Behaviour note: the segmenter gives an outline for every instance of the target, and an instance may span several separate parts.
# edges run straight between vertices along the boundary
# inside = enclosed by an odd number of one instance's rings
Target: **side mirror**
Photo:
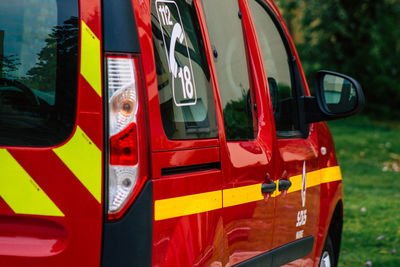
[[[341,118],[353,115],[360,111],[364,105],[364,96],[360,84],[354,79],[348,76],[339,73],[328,71],[319,71],[317,73],[315,82],[316,88],[317,103],[322,113],[331,119]]]
[[[322,70],[317,72],[315,81],[316,93],[316,97],[303,97],[306,114],[305,122],[309,123],[332,120],[347,117],[358,113],[364,107],[364,96],[360,84],[354,79],[348,76],[334,72]]]

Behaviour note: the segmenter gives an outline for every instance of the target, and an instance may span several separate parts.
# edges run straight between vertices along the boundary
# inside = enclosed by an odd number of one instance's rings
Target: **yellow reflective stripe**
[[[321,174],[320,170],[316,170],[318,171],[314,171],[306,173],[306,188],[308,188],[320,185],[321,178]],[[300,191],[302,186],[302,173],[301,175],[297,175],[292,177],[291,176],[289,180],[292,182],[292,186],[289,188],[288,193],[297,192],[295,191]]]
[[[81,74],[97,93],[101,97],[101,52],[100,41],[87,25],[84,21],[81,21]]]
[[[324,183],[328,183],[330,182],[342,180],[342,176],[341,171],[339,166],[334,166],[336,167],[330,167],[322,169],[321,170],[321,184]]]
[[[54,203],[39,186],[11,155],[6,149],[0,149],[0,168],[1,172],[0,185],[0,195],[13,211],[18,214],[40,215],[47,216],[65,216]]]
[[[222,208],[222,194],[220,190],[216,191],[204,193],[185,196],[167,199],[160,200],[156,200],[154,205],[155,211],[155,219],[156,221],[188,215],[200,213],[218,209]]]
[[[264,199],[261,190],[262,184],[256,184],[252,185],[222,190],[222,200],[221,197],[221,191],[216,191],[167,199],[157,200],[155,202],[155,219],[156,221],[204,212],[218,209],[224,207],[230,207],[262,200]],[[342,178],[339,165],[335,167],[331,167],[306,173],[306,187],[309,188],[325,183],[342,180]],[[302,180],[302,174],[291,177],[292,186],[289,188],[288,193],[296,192],[301,190]],[[270,197],[276,197],[280,195],[277,183],[277,189]]]
[[[290,177],[289,180],[290,180],[292,184],[290,188],[288,189],[288,193],[295,192],[301,190],[302,184],[302,175],[295,175],[297,176]],[[307,175],[307,180],[308,178],[308,173]],[[277,182],[279,182],[278,180]]]
[[[316,170],[318,171],[314,171],[307,173],[306,180],[306,187],[308,188],[320,185],[321,183],[321,170]]]
[[[255,184],[253,185],[228,189],[223,190],[223,207],[228,207],[257,201],[265,199],[264,198],[263,194],[262,196],[261,188],[262,184]]]
[[[101,151],[90,139],[79,126],[78,126],[74,135],[66,144],[53,150],[57,155],[72,172],[88,190],[96,199],[100,204],[101,200],[101,187],[102,177],[101,173],[102,169],[102,164]]]

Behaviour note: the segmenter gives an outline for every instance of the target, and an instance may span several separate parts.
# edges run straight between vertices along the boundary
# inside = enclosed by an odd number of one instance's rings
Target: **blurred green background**
[[[302,61],[303,67],[308,79],[312,82],[312,75],[318,70],[322,69],[335,70],[356,78],[363,86],[367,102],[365,112],[376,118],[395,119],[400,119],[400,0],[314,0],[277,0],[295,42]]]
[[[366,104],[362,114],[343,120],[333,121],[329,123],[335,142],[338,159],[342,169],[345,196],[344,227],[339,266],[400,266],[400,0],[280,0],[276,0],[294,40],[311,89],[314,87],[314,74],[321,69],[336,71],[353,77],[361,83],[366,99]]]

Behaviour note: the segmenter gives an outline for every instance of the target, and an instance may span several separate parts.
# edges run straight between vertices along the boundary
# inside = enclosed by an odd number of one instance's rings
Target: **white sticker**
[[[302,211],[298,211],[297,216],[297,220],[296,227],[299,227],[305,225],[307,220],[307,210],[300,210]]]
[[[304,230],[299,230],[301,231],[297,231],[296,234],[296,239],[300,239],[304,237]]]
[[[306,205],[306,188],[307,190],[306,183],[306,164],[304,160],[303,165],[302,181],[301,192],[301,199],[303,210],[298,211],[297,216],[297,218],[296,227],[300,227],[305,225],[307,221],[307,209],[303,209]],[[300,238],[298,236],[302,235],[303,232],[299,231],[296,234],[296,238]]]
[[[166,57],[168,62],[172,83],[172,91],[174,102],[176,106],[189,106],[196,105],[197,101],[197,95],[189,49],[187,42],[183,24],[179,9],[175,1],[165,0],[156,0],[155,4],[160,25]],[[183,56],[181,60],[177,61],[176,54],[178,53],[177,48],[180,44],[185,46],[187,55],[187,59]]]

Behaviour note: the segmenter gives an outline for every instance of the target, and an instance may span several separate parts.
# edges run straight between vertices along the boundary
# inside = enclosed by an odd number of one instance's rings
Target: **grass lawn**
[[[335,140],[337,156],[342,170],[345,197],[344,208],[344,227],[339,266],[365,266],[369,260],[373,266],[400,266],[400,122],[387,122],[375,121],[363,116],[358,116],[351,118],[330,122],[329,125]]]

